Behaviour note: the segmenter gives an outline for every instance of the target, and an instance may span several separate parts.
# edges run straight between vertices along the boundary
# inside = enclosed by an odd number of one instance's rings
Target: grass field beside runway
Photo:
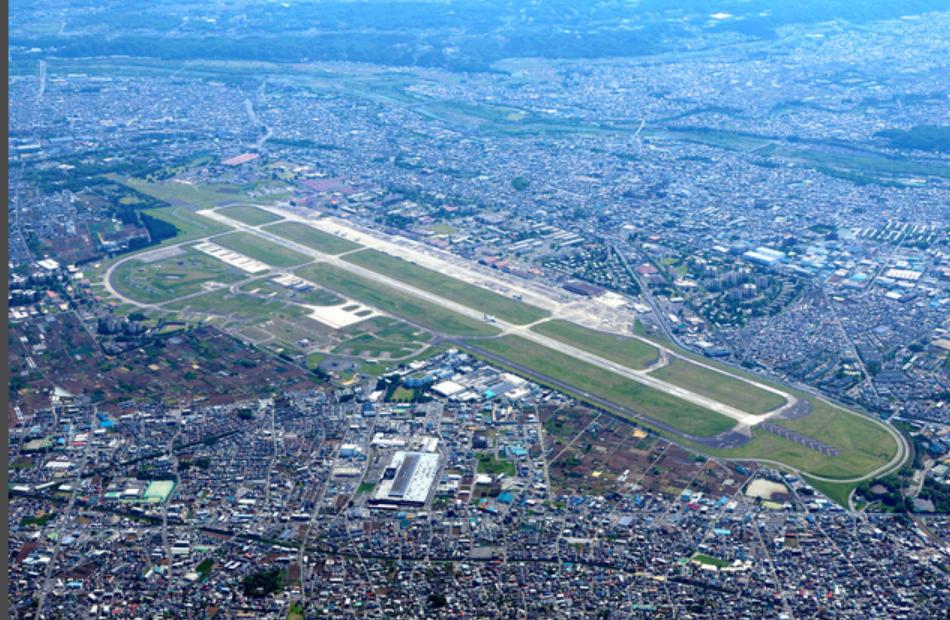
[[[574,387],[579,392],[588,392],[669,425],[685,433],[697,436],[711,436],[731,429],[737,424],[733,419],[578,359],[517,336],[506,336],[496,339],[478,341],[477,346],[498,356]]]
[[[327,254],[335,255],[354,250],[364,247],[359,244],[322,231],[301,222],[286,221],[264,227],[261,229],[299,244]]]
[[[532,331],[542,334],[635,370],[641,370],[648,367],[658,359],[660,353],[656,347],[637,339],[629,338],[584,327],[565,320],[556,319],[531,327]]]
[[[305,308],[276,299],[266,299],[242,293],[232,293],[225,288],[170,303],[164,307],[170,310],[223,316],[236,321],[263,324],[276,318],[295,319],[305,316],[307,312]]]
[[[377,358],[396,358],[408,356],[419,352],[431,338],[431,334],[398,320],[387,317],[375,317],[344,329],[341,334],[345,339],[332,350],[332,354]]]
[[[497,334],[498,330],[490,325],[456,313],[390,286],[383,285],[328,264],[319,263],[298,269],[295,273],[301,277],[378,309],[409,320],[437,332],[461,336],[489,336]]]
[[[210,256],[191,248],[184,248],[180,253],[150,262],[144,262],[138,259],[130,259],[117,266],[113,272],[111,281],[117,292],[134,301],[148,304],[161,303],[201,291],[206,283],[213,282],[228,284],[241,280],[244,276],[242,272]]]
[[[253,234],[245,232],[237,232],[214,238],[211,242],[244,255],[273,267],[289,267],[303,264],[314,259],[277,244],[273,243]]]
[[[788,402],[781,395],[765,390],[723,373],[677,358],[670,357],[669,364],[649,373],[653,377],[711,398],[749,413],[762,414],[777,408]]]
[[[258,226],[281,221],[283,218],[263,209],[249,205],[237,205],[220,208],[217,212],[227,217],[251,226]]]
[[[373,249],[367,249],[346,256],[343,260],[366,268],[396,280],[456,302],[514,324],[524,325],[547,317],[549,313],[544,310],[491,291],[482,287],[466,283],[460,280]]]
[[[327,306],[338,305],[346,300],[333,293],[324,289],[314,288],[304,291],[300,291],[279,284],[269,277],[265,277],[254,280],[243,285],[240,290],[243,292],[260,296],[272,297],[301,304],[306,304],[316,306]]]

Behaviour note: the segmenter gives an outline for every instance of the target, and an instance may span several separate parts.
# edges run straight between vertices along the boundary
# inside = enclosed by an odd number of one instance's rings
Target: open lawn
[[[266,240],[250,233],[242,232],[237,232],[214,238],[213,242],[221,246],[262,262],[273,267],[289,267],[312,261],[310,257],[304,255]]]
[[[218,212],[225,216],[236,220],[251,226],[257,226],[272,223],[284,219],[268,211],[249,205],[237,205],[219,209]]]
[[[277,300],[266,300],[246,294],[234,294],[225,289],[221,289],[172,303],[167,306],[170,310],[181,311],[222,316],[242,322],[252,322],[265,329],[268,322],[278,318],[295,319],[305,315],[306,309]]]
[[[432,358],[446,351],[449,347],[446,344],[442,343],[436,345],[430,346],[420,353],[404,360],[397,361],[381,361],[362,364],[359,369],[361,373],[370,376],[381,376],[385,374],[389,371],[403,365],[407,365],[415,361],[420,361]]]
[[[177,235],[164,243],[178,243],[189,240],[230,231],[231,227],[202,216],[184,207],[171,206],[143,210],[143,213],[150,216],[164,221],[174,226],[178,231]]]
[[[346,261],[356,264],[423,290],[457,302],[515,324],[526,324],[545,318],[549,314],[541,309],[507,297],[491,291],[375,250],[368,249],[343,257]]]
[[[381,339],[371,334],[366,333],[344,341],[332,350],[332,354],[343,355],[349,355],[373,358],[398,358],[410,355],[418,351],[423,345],[419,343],[394,342]]]
[[[269,278],[260,278],[247,283],[241,287],[240,291],[259,296],[279,298],[297,303],[318,306],[325,306],[338,305],[344,301],[341,297],[327,290],[316,288],[304,291],[293,289],[282,285]]]
[[[213,282],[228,284],[239,281],[242,277],[241,272],[207,255],[189,248],[182,253],[149,263],[136,259],[129,260],[116,267],[112,275],[112,284],[119,293],[141,303],[161,303],[201,291],[206,283]]]
[[[478,341],[477,346],[517,364],[524,366],[574,387],[578,393],[587,392],[591,393],[695,436],[710,436],[732,429],[736,424],[732,419],[585,362],[516,336],[506,336],[496,339]]]
[[[356,243],[322,231],[303,223],[297,222],[282,222],[263,227],[266,231],[327,254],[336,255],[363,247]]]
[[[798,420],[772,420],[777,424],[790,428],[804,435],[816,438],[841,450],[840,456],[828,456],[762,430],[753,429],[753,440],[738,448],[727,450],[717,450],[699,449],[715,455],[731,458],[765,459],[779,462],[811,474],[832,478],[845,479],[865,475],[884,465],[894,456],[898,447],[894,439],[879,424],[861,415],[847,412],[824,401],[812,398],[814,409],[810,415]]]
[[[653,377],[698,393],[750,413],[759,414],[765,413],[783,405],[786,401],[782,396],[757,387],[723,373],[680,359],[671,357],[669,364],[650,373]]]
[[[490,336],[498,333],[497,329],[485,323],[477,321],[442,308],[412,295],[387,286],[376,283],[336,267],[322,263],[303,267],[295,271],[297,275],[325,287],[399,317],[403,317],[434,331],[461,336]]]
[[[494,457],[494,456],[486,453],[478,454],[477,461],[477,469],[478,473],[485,473],[494,475],[503,474],[510,476],[516,475],[516,468],[515,464],[508,460]]]
[[[387,359],[399,358],[414,354],[420,350],[431,337],[430,333],[418,329],[406,323],[387,317],[376,317],[344,329],[345,340],[331,351],[335,354]]]
[[[565,343],[636,370],[643,370],[658,359],[659,352],[657,348],[640,340],[616,335],[584,327],[568,321],[556,319],[531,327],[532,330]]]
[[[220,184],[194,184],[172,180],[152,183],[142,179],[112,175],[107,175],[111,179],[156,199],[177,206],[187,205],[203,209],[240,201],[249,198],[238,186]]]

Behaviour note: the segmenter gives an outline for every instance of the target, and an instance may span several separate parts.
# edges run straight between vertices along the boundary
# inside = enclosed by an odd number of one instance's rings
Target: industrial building
[[[420,507],[424,505],[429,495],[439,470],[440,458],[438,453],[398,451],[395,452],[378,485],[371,503],[381,507],[390,506],[394,507],[407,506]]]

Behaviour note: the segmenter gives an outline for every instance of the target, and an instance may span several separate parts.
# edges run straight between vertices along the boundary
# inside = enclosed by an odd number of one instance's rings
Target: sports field
[[[263,230],[285,238],[289,240],[327,254],[336,255],[364,247],[356,243],[331,234],[326,233],[306,224],[298,222],[281,222],[276,224],[263,227]]]
[[[657,348],[638,339],[630,338],[590,329],[568,321],[556,319],[533,326],[532,330],[570,345],[590,352],[635,370],[641,370],[648,367],[658,359],[659,353]]]
[[[523,325],[548,317],[549,313],[541,309],[507,297],[481,287],[469,284],[457,279],[372,249],[367,249],[345,256],[344,260],[366,268],[417,288],[463,304],[486,314],[493,315],[507,322]]]

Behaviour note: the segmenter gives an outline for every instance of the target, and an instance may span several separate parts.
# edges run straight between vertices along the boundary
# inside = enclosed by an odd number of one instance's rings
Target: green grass
[[[743,446],[730,450],[714,450],[691,444],[694,449],[711,455],[731,458],[766,459],[781,462],[807,473],[832,478],[845,479],[864,475],[884,465],[892,459],[899,447],[879,422],[868,417],[845,409],[809,394],[743,369],[687,352],[660,338],[646,334],[638,322],[636,332],[675,350],[680,355],[715,367],[740,377],[746,377],[813,403],[813,413],[798,420],[771,420],[776,423],[840,448],[841,454],[836,457],[827,456],[760,430],[753,430],[753,440]]]
[[[505,336],[497,339],[478,341],[477,346],[517,364],[524,366],[563,382],[573,387],[580,393],[587,392],[606,399],[695,436],[712,436],[735,427],[735,422],[731,419],[627,378],[516,336]]]
[[[703,564],[715,566],[718,568],[722,568],[730,566],[731,562],[701,553],[695,553],[690,559],[693,561]]]
[[[327,254],[336,255],[363,247],[356,243],[322,231],[303,223],[297,222],[282,222],[263,227],[263,230]]]
[[[305,308],[277,300],[264,300],[247,294],[232,294],[226,288],[171,303],[166,307],[170,310],[222,316],[241,322],[253,322],[259,326],[278,318],[290,320],[299,319],[306,314]]]
[[[195,572],[199,574],[202,580],[206,580],[210,574],[212,568],[215,563],[213,559],[208,558],[204,560],[196,567]]]
[[[312,258],[276,244],[250,233],[244,232],[237,232],[214,238],[212,242],[274,267],[290,267],[310,262]]]
[[[786,401],[782,396],[754,386],[730,376],[681,359],[671,357],[669,364],[650,373],[651,376],[716,400],[749,413],[760,414],[765,413],[783,405]]]
[[[477,460],[477,472],[495,475],[502,474],[513,477],[516,473],[516,465],[509,460],[497,458],[489,454],[483,453],[478,455]]]
[[[848,500],[852,491],[857,487],[859,483],[841,483],[829,482],[818,480],[808,476],[803,476],[804,480],[813,487],[844,508],[848,508],[849,504]]]
[[[383,340],[370,334],[363,334],[347,340],[334,347],[331,353],[339,355],[348,355],[375,358],[398,358],[410,355],[416,352],[421,348],[421,344],[415,343],[399,343]]]
[[[122,255],[97,263],[98,267],[91,265],[87,266],[84,272],[91,281],[99,277],[112,265],[119,261],[135,255],[151,251],[164,246],[174,245],[195,239],[228,232],[234,229],[227,225],[216,222],[183,207],[158,207],[153,209],[144,209],[142,213],[171,224],[179,233],[167,239],[156,245],[149,246],[137,251]]]
[[[298,603],[294,603],[289,606],[286,620],[305,620],[304,608]]]
[[[399,321],[386,317],[376,317],[344,329],[343,333],[351,337],[342,342],[331,351],[335,354],[360,356],[374,358],[401,358],[417,352],[431,338],[431,334]]]
[[[317,264],[303,267],[295,272],[299,276],[351,298],[355,299],[396,316],[403,317],[436,332],[462,336],[488,336],[497,334],[498,330],[489,325],[455,313],[406,293],[390,287],[376,283],[336,267],[325,264]]]
[[[346,261],[366,268],[412,286],[465,305],[484,313],[494,315],[503,320],[517,324],[527,324],[550,316],[546,311],[488,290],[375,250],[369,249],[345,256]]]
[[[177,182],[173,180],[152,183],[142,179],[112,175],[107,175],[110,179],[123,184],[144,194],[167,203],[180,206],[186,205],[204,209],[240,201],[249,198],[241,189],[235,186],[220,184],[201,184],[195,185]]]
[[[282,220],[283,218],[268,211],[249,205],[238,205],[219,209],[218,212],[226,216],[251,226],[259,226],[264,224],[268,224]]]
[[[328,356],[322,353],[315,352],[307,356],[306,363],[307,368],[312,370],[318,367]]]
[[[659,353],[656,347],[637,339],[625,337],[587,328],[565,320],[556,319],[531,327],[532,330],[630,368],[640,370],[647,368],[658,359]]]
[[[369,494],[373,492],[376,488],[376,484],[371,482],[362,482],[357,489],[357,494]]]
[[[450,347],[443,343],[429,347],[421,353],[413,356],[404,360],[394,361],[382,361],[371,363],[364,363],[359,369],[362,374],[372,377],[382,376],[387,372],[401,365],[408,365],[416,361],[423,361],[432,358],[445,351]]]
[[[392,402],[411,402],[415,395],[414,390],[399,386],[393,393],[389,399]]]
[[[48,512],[41,516],[22,517],[19,524],[24,527],[35,526],[41,528],[47,525],[57,514],[53,512]]]
[[[738,448],[725,450],[698,449],[714,455],[732,458],[765,459],[779,462],[807,473],[830,478],[845,479],[864,475],[884,465],[896,454],[897,445],[892,437],[877,423],[859,414],[850,413],[819,400],[812,399],[814,410],[810,415],[798,420],[772,420],[777,424],[788,427],[804,435],[816,438],[841,450],[840,456],[828,456],[761,430],[753,430],[753,440]]]
[[[178,230],[178,234],[174,237],[165,241],[161,245],[177,243],[233,230],[233,228],[200,215],[183,207],[173,206],[145,209],[143,213],[171,224]]]
[[[242,276],[237,270],[212,257],[189,248],[183,254],[149,263],[136,259],[129,260],[116,267],[112,275],[112,284],[119,293],[141,303],[161,303],[203,290],[203,284],[213,281],[228,284],[239,281]]]
[[[370,333],[379,338],[399,343],[414,343],[425,342],[432,338],[430,334],[404,322],[387,317],[378,316],[344,329],[344,333],[356,335],[364,333]]]
[[[264,296],[269,296],[297,303],[319,306],[339,305],[344,299],[324,289],[315,288],[305,291],[300,291],[286,287],[268,278],[260,278],[247,283],[239,289],[243,292]]]

